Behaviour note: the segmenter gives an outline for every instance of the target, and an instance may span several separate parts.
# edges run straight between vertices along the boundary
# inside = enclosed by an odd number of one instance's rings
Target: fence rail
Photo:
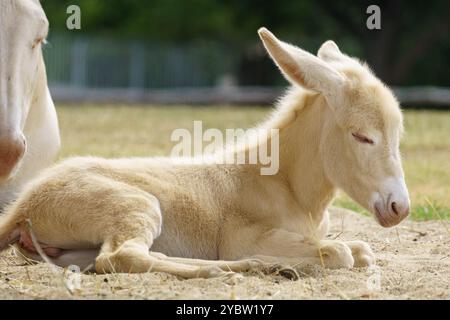
[[[98,37],[72,37],[64,35],[54,35],[49,38],[49,45],[44,48],[44,55],[46,62],[49,84],[57,86],[64,86],[76,88],[105,88],[162,89],[176,87],[208,87],[215,86],[227,74],[235,72],[238,64],[239,55],[220,43],[212,42],[202,42],[179,45],[121,40]]]
[[[203,88],[183,88],[161,89],[144,90],[136,89],[85,89],[66,87],[53,87],[51,90],[54,100],[62,103],[83,103],[87,102],[96,103],[151,104],[187,104],[192,105],[199,104],[203,105],[208,104],[229,104],[252,105],[266,105],[274,103],[283,92],[283,88],[263,87],[225,87]],[[423,108],[434,107],[450,108],[450,88],[428,87],[396,87],[394,91],[400,102],[405,107],[419,107]]]
[[[414,106],[425,106],[446,107],[450,107],[450,88],[440,87],[433,87],[429,86],[427,87],[408,87],[398,88],[394,89],[397,96],[401,103],[407,106],[409,105]]]
[[[284,89],[276,86],[284,84],[260,45],[250,45],[245,49],[233,49],[216,42],[202,42],[178,45],[98,37],[83,37],[55,34],[50,37],[48,46],[44,48],[48,78],[55,101],[76,103],[89,101],[99,103],[141,103],[164,104],[272,104]],[[424,87],[395,88],[400,101],[406,106],[433,107],[450,107],[450,88]]]

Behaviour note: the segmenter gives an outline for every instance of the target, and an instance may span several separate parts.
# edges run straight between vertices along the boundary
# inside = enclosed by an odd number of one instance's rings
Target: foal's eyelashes
[[[351,134],[353,135],[352,136],[359,142],[373,145],[374,143],[375,142],[371,139],[367,137],[360,133],[355,132]]]

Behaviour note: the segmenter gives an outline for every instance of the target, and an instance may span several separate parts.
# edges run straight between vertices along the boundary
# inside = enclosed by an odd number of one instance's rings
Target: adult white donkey
[[[48,30],[48,22],[44,12],[38,0],[0,0],[0,213],[6,204],[14,198],[25,182],[34,176],[41,169],[51,164],[58,152],[60,143],[57,119],[55,109],[47,85],[46,72],[40,44],[45,40]]]
[[[262,260],[284,264],[321,263],[333,268],[371,265],[375,259],[370,247],[362,241],[324,240],[328,227],[328,208],[337,188],[341,188],[376,216],[379,223],[386,227],[396,225],[408,215],[409,199],[404,180],[399,151],[399,140],[402,129],[402,115],[397,102],[391,93],[365,66],[343,54],[333,42],[326,42],[319,51],[318,57],[280,41],[266,29],[261,29],[259,33],[268,51],[283,73],[293,84],[291,91],[282,99],[272,118],[263,125],[263,129],[279,129],[279,172],[271,176],[260,176],[261,164],[195,164],[164,158],[106,160],[97,158],[74,158],[47,170],[28,186],[0,221],[0,248],[16,242],[25,255],[36,257],[33,253],[39,247],[61,265],[95,262],[97,272],[132,272],[163,271],[186,277],[208,277],[222,275],[226,270],[241,271]],[[254,140],[251,144],[227,152],[250,152],[252,148],[266,147],[271,141]],[[26,219],[31,220],[38,245],[27,228]]]

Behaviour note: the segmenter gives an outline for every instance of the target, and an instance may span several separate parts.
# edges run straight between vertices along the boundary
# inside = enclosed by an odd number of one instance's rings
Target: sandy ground
[[[384,229],[376,224],[373,219],[349,212],[338,211],[332,215],[332,226],[329,237],[344,240],[360,239],[370,243],[377,257],[377,266],[372,268],[363,268],[348,270],[328,270],[318,266],[304,267],[298,271],[300,277],[296,282],[276,274],[265,275],[259,270],[245,274],[243,279],[234,284],[228,284],[220,279],[205,279],[182,280],[170,275],[152,273],[136,275],[122,274],[104,275],[82,274],[77,290],[77,279],[65,270],[52,268],[47,264],[28,265],[16,257],[12,250],[0,255],[0,299],[450,299],[450,235],[448,231],[448,220],[441,221],[417,222],[407,221],[392,229]],[[65,286],[75,284],[75,288],[71,293]]]

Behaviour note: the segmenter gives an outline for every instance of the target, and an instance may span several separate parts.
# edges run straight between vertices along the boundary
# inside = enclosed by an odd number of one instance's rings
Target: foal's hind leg
[[[256,268],[263,266],[265,264],[263,261],[256,259],[245,259],[233,261],[217,260],[213,260],[193,259],[189,258],[169,257],[161,253],[157,252],[150,252],[150,255],[158,259],[165,261],[200,267],[217,267],[224,271],[243,272]]]
[[[199,277],[203,278],[220,277],[233,277],[235,274],[231,272],[225,272],[218,267],[213,265],[209,265],[195,266],[161,259],[149,254],[149,251],[155,238],[159,236],[162,221],[160,209],[158,200],[153,196],[149,194],[145,202],[141,194],[134,195],[130,194],[126,197],[135,197],[136,202],[128,207],[131,212],[127,212],[121,218],[114,222],[115,227],[112,235],[104,240],[100,253],[95,262],[95,268],[98,273],[124,272],[137,273],[141,273],[153,271],[158,272],[164,272],[187,278],[195,278]]]
[[[102,248],[100,255],[96,258],[96,271],[99,273],[119,273],[123,272],[130,273],[161,272],[169,273],[175,275],[185,278],[197,278],[232,277],[237,274],[223,271],[219,268],[212,266],[204,266],[202,267],[189,265],[163,260],[151,255],[148,253],[149,247],[147,242],[142,236],[124,241],[119,246],[116,239],[112,239],[106,242]]]

